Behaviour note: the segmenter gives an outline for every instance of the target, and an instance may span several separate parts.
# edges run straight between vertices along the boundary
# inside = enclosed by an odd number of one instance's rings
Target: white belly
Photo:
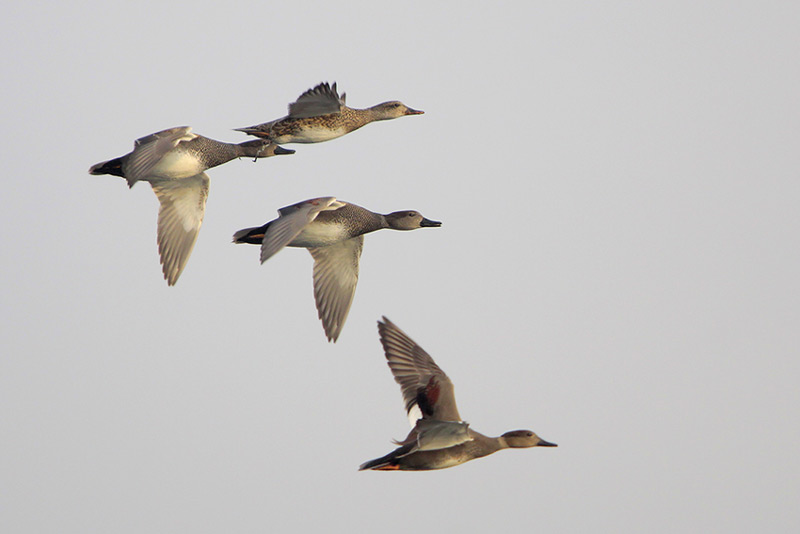
[[[277,143],[317,143],[322,142],[340,137],[348,132],[343,128],[332,129],[324,128],[306,128],[292,135],[280,136],[276,140]]]

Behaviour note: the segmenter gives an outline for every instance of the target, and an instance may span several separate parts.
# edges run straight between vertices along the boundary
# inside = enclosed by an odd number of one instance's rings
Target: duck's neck
[[[496,450],[500,450],[510,448],[506,440],[503,436],[498,436],[500,437],[491,438],[495,443],[497,448],[496,449]]]
[[[390,227],[384,215],[376,213],[351,203],[346,203],[344,207],[331,211],[323,211],[317,216],[317,220],[322,221],[329,221],[349,227],[352,231],[351,236],[367,234],[381,229]]]
[[[370,121],[375,121],[386,120],[395,118],[395,116],[387,116],[386,112],[379,109],[381,104],[365,109],[369,114],[371,118]]]
[[[474,441],[480,443],[482,451],[485,451],[485,455],[491,454],[503,449],[510,448],[506,441],[502,436],[498,437],[489,437],[474,431],[470,431]]]
[[[359,216],[360,221],[358,224],[360,234],[367,234],[381,229],[390,228],[390,227],[384,215],[372,212],[368,210],[364,210]]]
[[[374,121],[383,120],[389,118],[377,110],[377,106],[363,109],[343,108],[342,115],[346,117],[349,123],[355,125],[355,128],[359,128],[364,125]]]

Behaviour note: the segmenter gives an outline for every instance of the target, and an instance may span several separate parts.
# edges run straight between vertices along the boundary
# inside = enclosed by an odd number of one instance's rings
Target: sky
[[[800,182],[800,70],[799,5],[789,2],[499,2],[312,3],[144,2],[126,7],[107,2],[14,4],[0,21],[5,192],[0,199],[0,303],[0,531],[9,533],[174,532],[402,532],[519,528],[557,532],[791,531],[800,528],[800,328]],[[336,82],[354,108],[397,99],[426,114],[373,124],[340,139],[313,145],[289,145],[297,154],[261,160],[241,159],[213,169],[206,215],[193,255],[175,288],[162,280],[155,240],[158,201],[146,183],[129,190],[121,177],[88,175],[89,165],[128,153],[137,137],[184,124],[205,136],[230,142],[247,140],[233,129],[282,117],[289,102],[320,81]],[[559,448],[509,450],[447,470],[419,473],[357,472],[360,463],[387,453],[408,431],[400,394],[383,357],[375,322],[384,314],[427,350],[453,380],[460,412],[475,430],[490,435],[531,428]],[[382,213],[413,208],[444,226],[410,232],[380,231],[366,237],[355,300],[338,344],[327,343],[313,304],[310,255],[288,248],[260,266],[257,247],[230,243],[234,231],[274,219],[280,207],[317,196],[333,196]]]

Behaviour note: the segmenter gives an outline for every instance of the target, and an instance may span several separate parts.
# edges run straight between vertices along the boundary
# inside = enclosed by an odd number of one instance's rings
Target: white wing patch
[[[418,420],[422,419],[423,415],[418,405],[414,404],[408,413],[408,417],[409,423],[412,428],[415,427]]]

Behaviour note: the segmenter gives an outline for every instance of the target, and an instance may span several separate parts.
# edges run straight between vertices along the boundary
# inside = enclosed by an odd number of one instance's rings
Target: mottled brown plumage
[[[337,138],[353,131],[371,122],[391,119],[407,115],[423,114],[423,112],[409,108],[398,101],[389,101],[364,109],[356,109],[345,106],[345,94],[339,96],[335,82],[332,87],[327,83],[322,83],[305,92],[293,103],[289,105],[289,115],[280,119],[236,130],[270,140],[278,144],[297,143],[317,143]]]

